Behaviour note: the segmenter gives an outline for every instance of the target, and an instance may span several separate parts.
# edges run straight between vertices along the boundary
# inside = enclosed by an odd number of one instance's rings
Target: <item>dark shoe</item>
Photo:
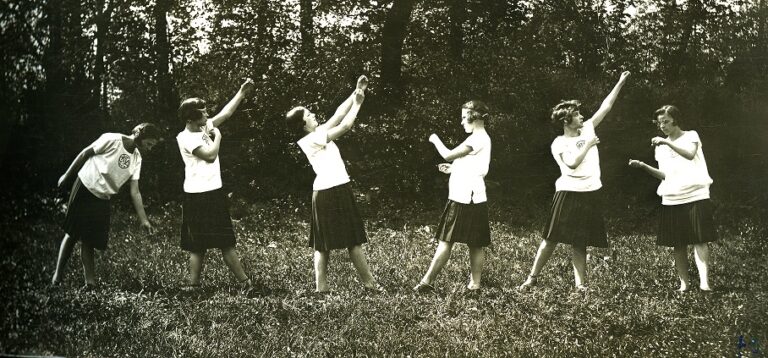
[[[368,293],[379,294],[386,294],[387,292],[385,288],[379,284],[376,284],[376,285],[372,287],[364,286],[364,292]]]

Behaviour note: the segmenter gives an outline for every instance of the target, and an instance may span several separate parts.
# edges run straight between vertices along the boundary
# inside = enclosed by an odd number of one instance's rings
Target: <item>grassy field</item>
[[[59,238],[61,215],[49,201],[39,210],[29,213],[23,201],[0,220],[2,256],[0,260],[3,320],[0,324],[0,353],[72,356],[185,356],[218,357],[241,356],[483,356],[600,357],[623,356],[709,357],[763,356],[768,352],[768,289],[765,228],[755,224],[757,219],[720,221],[720,241],[712,246],[712,293],[676,293],[677,282],[669,251],[654,245],[653,229],[641,229],[651,218],[609,216],[610,250],[592,250],[589,261],[590,291],[574,293],[568,248],[558,248],[534,291],[521,293],[514,288],[524,280],[541,237],[537,230],[539,219],[527,220],[510,208],[492,207],[493,250],[489,253],[484,276],[485,288],[479,293],[465,292],[469,266],[466,247],[457,245],[450,263],[437,281],[438,293],[417,295],[410,290],[424,272],[436,248],[429,238],[437,223],[439,204],[422,213],[421,208],[364,207],[370,241],[365,247],[375,275],[390,293],[377,295],[363,293],[345,252],[332,253],[329,272],[333,293],[320,297],[314,296],[311,251],[305,246],[308,223],[307,202],[274,201],[238,208],[238,250],[258,289],[248,294],[241,294],[217,252],[211,252],[205,265],[203,290],[195,293],[183,292],[187,256],[178,247],[179,206],[174,204],[149,208],[149,213],[159,232],[151,238],[141,235],[131,211],[123,207],[114,208],[110,250],[97,257],[100,288],[82,291],[82,270],[77,249],[62,288],[49,288]]]

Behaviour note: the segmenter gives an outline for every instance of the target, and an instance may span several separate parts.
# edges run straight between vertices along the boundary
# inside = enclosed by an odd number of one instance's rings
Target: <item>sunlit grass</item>
[[[540,238],[537,224],[504,219],[506,211],[497,208],[492,220],[494,248],[489,253],[484,278],[485,287],[480,294],[467,293],[468,263],[466,246],[456,246],[451,261],[437,281],[435,294],[415,295],[410,290],[424,272],[435,250],[431,238],[440,208],[377,209],[364,205],[370,242],[365,248],[374,273],[390,293],[383,295],[364,294],[344,251],[332,253],[329,274],[333,294],[314,297],[311,252],[306,246],[307,204],[273,201],[243,208],[245,214],[236,222],[239,252],[258,289],[249,295],[241,294],[217,251],[211,251],[205,265],[203,291],[191,295],[182,291],[188,256],[178,248],[180,211],[176,203],[149,209],[159,232],[151,238],[142,236],[131,213],[116,207],[109,250],[97,259],[101,288],[86,292],[80,290],[82,271],[77,250],[62,288],[49,288],[60,231],[60,214],[45,210],[39,217],[27,216],[16,222],[2,221],[2,272],[3,312],[1,353],[82,356],[349,356],[354,354],[440,356],[737,356],[739,336],[745,336],[744,355],[755,349],[768,349],[766,282],[765,230],[748,221],[720,228],[721,240],[713,246],[712,282],[717,291],[676,294],[677,281],[668,250],[656,246],[651,232],[632,233],[630,219],[610,219],[612,249],[591,250],[589,265],[590,292],[574,293],[568,247],[558,248],[534,291],[522,294],[515,289],[526,277]]]

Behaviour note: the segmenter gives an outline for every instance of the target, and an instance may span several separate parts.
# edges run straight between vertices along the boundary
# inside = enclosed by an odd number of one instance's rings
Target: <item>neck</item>
[[[128,152],[132,152],[136,149],[136,145],[134,136],[132,135],[130,136],[125,136],[122,138],[122,142],[124,147]]]
[[[679,127],[670,132],[669,134],[669,138],[673,140],[674,140],[682,136],[683,132]]]
[[[187,122],[186,126],[186,129],[192,132],[199,132],[201,131],[201,127],[196,125],[195,124],[191,122]]]
[[[579,135],[579,129],[575,128],[567,127],[569,126],[564,126],[563,129],[564,136],[569,137],[575,137]]]

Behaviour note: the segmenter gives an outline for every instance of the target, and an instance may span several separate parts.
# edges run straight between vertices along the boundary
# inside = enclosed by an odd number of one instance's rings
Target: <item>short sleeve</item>
[[[470,147],[472,151],[468,154],[474,155],[481,151],[486,145],[486,144],[482,137],[474,134],[468,137],[462,144]]]
[[[102,134],[98,139],[91,144],[91,146],[96,154],[102,154],[108,151],[109,148],[113,146],[115,139],[110,137],[108,134]]]
[[[189,153],[192,154],[195,149],[204,145],[205,143],[202,132],[198,133],[197,132],[193,133],[185,133],[178,138],[180,144],[183,149]]]
[[[693,130],[686,132],[686,141],[687,141],[691,143],[699,143],[700,145],[701,141],[700,138],[697,132]]]
[[[301,148],[307,156],[312,157],[320,151],[324,149],[327,144],[327,131],[318,128],[317,130],[307,135],[298,141],[297,143]]]
[[[560,137],[558,137],[552,142],[551,147],[551,152],[554,157],[558,157],[558,156],[566,151],[566,147]]]

